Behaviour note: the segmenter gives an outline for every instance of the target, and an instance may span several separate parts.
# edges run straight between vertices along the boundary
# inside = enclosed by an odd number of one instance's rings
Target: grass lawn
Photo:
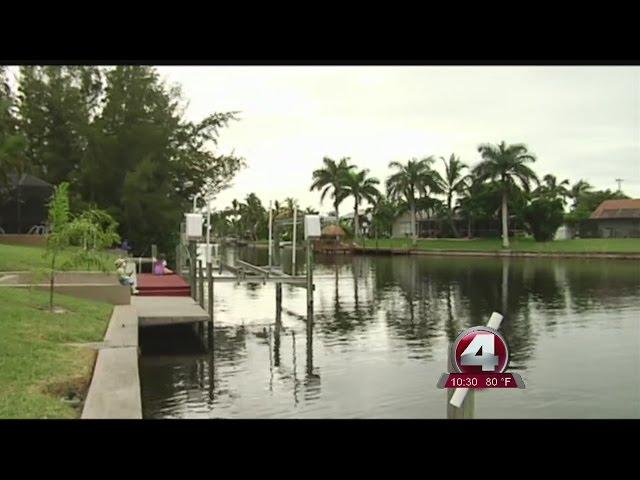
[[[56,294],[55,299],[56,306],[62,307],[66,313],[51,313],[47,311],[48,293],[7,287],[1,287],[0,292],[0,418],[78,418],[81,413],[78,399],[86,394],[92,372],[96,353],[92,349],[63,345],[68,342],[93,342],[102,341],[113,306],[109,304],[82,300]],[[75,404],[68,401],[75,398]]]
[[[560,240],[548,242],[538,242],[528,239],[515,239],[510,241],[510,250],[523,252],[560,253],[640,253],[640,239],[623,239],[619,238],[601,239],[586,239]],[[495,251],[502,250],[501,239],[474,239],[470,240],[462,239],[419,239],[416,248],[422,250],[452,250],[475,251]],[[379,239],[378,248],[409,248],[411,244],[411,239]],[[374,239],[366,239],[365,247],[375,247],[376,243]]]
[[[28,270],[38,268],[46,268],[50,267],[50,261],[45,256],[45,249],[41,247],[8,245],[0,244],[0,271],[17,271]],[[69,259],[71,255],[71,250],[61,254],[56,261],[56,265],[61,266],[62,262]],[[112,259],[115,260],[115,255],[109,252],[105,252],[105,259],[109,261],[108,265],[112,266]],[[75,269],[84,271],[93,269],[86,266],[80,265]]]

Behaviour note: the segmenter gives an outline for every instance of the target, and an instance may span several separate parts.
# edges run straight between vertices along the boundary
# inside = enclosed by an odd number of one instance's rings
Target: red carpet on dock
[[[178,275],[174,274],[158,275],[147,273],[137,274],[139,296],[191,296],[190,285]]]

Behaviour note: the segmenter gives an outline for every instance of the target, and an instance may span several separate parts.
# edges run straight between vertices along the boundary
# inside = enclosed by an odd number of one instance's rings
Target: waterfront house
[[[590,216],[589,222],[595,235],[602,238],[615,237],[621,238],[636,237],[640,237],[640,199],[618,199],[603,201]]]
[[[468,220],[454,213],[453,221],[458,232],[459,237],[475,237],[498,238],[501,234],[501,220],[497,215],[493,218],[478,220],[473,220],[470,225]],[[429,217],[423,212],[416,212],[416,222],[417,236],[420,238],[439,238],[450,237],[451,233],[448,218],[444,217]],[[392,236],[395,238],[407,238],[411,236],[410,212],[406,211],[398,216],[395,220],[392,226]],[[521,225],[516,217],[512,215],[509,222],[509,232],[510,236],[522,235],[524,227]]]

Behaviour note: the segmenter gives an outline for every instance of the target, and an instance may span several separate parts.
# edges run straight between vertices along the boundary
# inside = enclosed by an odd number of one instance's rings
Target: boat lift
[[[221,255],[216,255],[217,270],[214,274],[213,261],[209,246],[210,232],[210,209],[207,213],[206,272],[202,260],[197,258],[197,241],[202,239],[202,216],[194,213],[186,214],[185,230],[181,237],[185,241],[177,252],[178,272],[182,274],[186,273],[184,269],[187,263],[192,297],[208,314],[208,341],[210,348],[213,348],[214,334],[214,285],[221,282],[276,284],[276,319],[280,317],[282,310],[282,284],[285,283],[306,289],[307,317],[307,342],[311,342],[313,325],[313,293],[315,289],[313,281],[313,255],[312,240],[321,235],[320,215],[305,215],[302,222],[298,222],[297,212],[294,208],[293,219],[284,219],[276,220],[276,234],[274,239],[274,221],[272,209],[269,208],[269,249],[268,266],[255,265],[243,260],[236,260],[233,265],[222,260]],[[292,261],[292,275],[286,274],[279,265],[274,264],[273,252],[275,243],[278,263],[280,258],[279,245],[279,226],[293,224]],[[296,275],[296,241],[298,223],[303,223],[306,249],[306,266],[304,275]],[[205,306],[205,296],[204,292],[205,282],[207,286],[207,306]],[[204,340],[204,324],[198,327]],[[312,364],[307,367],[312,370]]]

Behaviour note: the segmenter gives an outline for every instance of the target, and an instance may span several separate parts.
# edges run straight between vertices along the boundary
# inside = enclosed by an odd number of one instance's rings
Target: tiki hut
[[[316,252],[329,254],[338,253],[348,253],[353,248],[348,245],[344,245],[340,240],[345,236],[345,232],[339,225],[331,224],[324,227],[321,232],[321,238],[314,243],[314,249]]]
[[[345,233],[343,229],[339,225],[331,224],[324,227],[321,232],[323,239],[334,237],[338,242],[341,237],[344,237]]]

